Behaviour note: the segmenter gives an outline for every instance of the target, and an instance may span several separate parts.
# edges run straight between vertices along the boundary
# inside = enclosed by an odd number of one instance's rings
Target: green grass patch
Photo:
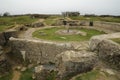
[[[108,74],[110,73],[103,72],[99,70],[93,70],[91,71],[86,73],[80,74],[77,78],[76,76],[75,80],[120,80],[118,77],[119,76],[113,75]]]
[[[57,16],[50,16],[46,19],[52,19],[61,18],[63,16],[59,15],[55,15]]]
[[[51,25],[56,23],[56,20],[51,19],[47,19],[44,21],[47,25]]]
[[[93,71],[86,73],[83,74],[78,77],[77,76],[75,80],[96,80],[97,76],[101,73],[98,72],[100,71],[94,70]]]
[[[120,23],[120,18],[118,17],[119,18],[115,17],[98,17],[100,16],[90,17],[79,16],[75,17],[77,16],[71,16],[73,17],[69,17],[73,20],[83,20],[87,21],[85,20],[90,21],[100,21],[111,22],[115,22]],[[52,16],[48,17],[45,21],[48,25],[49,24],[53,23],[54,20],[59,18],[63,18],[63,16]]]
[[[1,77],[0,76],[0,80],[12,80],[12,76],[13,78],[12,73],[10,73],[8,74]]]
[[[57,72],[53,71],[49,74],[51,75],[46,76],[46,80],[56,80]]]
[[[9,28],[10,28],[10,26],[0,25],[0,32],[4,31]]]
[[[100,31],[99,31],[92,29],[87,29],[81,28],[83,29],[77,29],[79,30],[87,33],[87,36],[75,35],[60,35],[55,33],[56,31],[62,29],[66,29],[64,28],[60,27],[62,28],[49,28],[35,31],[33,34],[33,37],[37,37],[38,38],[47,40],[60,41],[85,41],[89,40],[92,36],[103,34],[105,33]],[[41,35],[40,32],[42,32],[46,34],[47,35]],[[67,39],[65,39],[61,38],[63,37]]]
[[[120,38],[114,38],[116,39],[111,39],[111,40],[120,44]]]
[[[71,19],[76,20],[81,20],[94,21],[100,21],[111,22],[115,22],[120,23],[120,18],[114,17],[88,17],[80,16],[78,17],[70,17]]]
[[[20,79],[21,80],[33,80],[32,77],[33,72],[33,68],[29,69],[25,70],[27,71],[22,72]]]
[[[74,79],[77,80],[119,80],[119,78],[117,76],[108,74],[109,73],[98,71],[100,70],[93,70],[90,72],[84,73]]]
[[[33,19],[29,16],[19,16],[17,17],[0,17],[0,31],[3,31],[9,28],[15,24],[15,23],[18,24],[29,24],[39,19]]]
[[[32,69],[27,69],[26,71],[22,72],[20,79],[21,80],[34,80],[32,79],[33,69],[35,68],[30,68]],[[53,71],[49,74],[51,75],[46,75],[46,80],[55,80],[57,72]]]
[[[51,16],[44,20],[44,24],[45,23],[48,25],[52,25],[57,23],[57,19],[62,18],[62,16]]]

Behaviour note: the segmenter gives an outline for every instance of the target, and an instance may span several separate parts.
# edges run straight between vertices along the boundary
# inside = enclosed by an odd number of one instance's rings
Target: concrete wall
[[[54,64],[55,60],[56,59],[54,59],[57,54],[59,54],[64,51],[69,50],[73,48],[71,45],[72,44],[62,43],[56,43],[44,41],[36,40],[30,40],[22,39],[14,38],[10,38],[10,41],[9,42],[11,46],[12,51],[17,52],[21,52],[21,55],[22,53],[24,59],[28,59],[30,62],[45,63],[53,62]]]

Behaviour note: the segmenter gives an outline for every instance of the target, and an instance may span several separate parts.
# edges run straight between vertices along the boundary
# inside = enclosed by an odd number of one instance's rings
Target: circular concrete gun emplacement
[[[34,37],[45,40],[56,41],[87,41],[93,36],[103,34],[106,32],[96,30],[94,29],[80,28],[71,28],[73,29],[70,28],[68,33],[67,29],[64,27],[55,27],[53,28],[47,28],[38,30],[32,33],[34,34],[32,34],[33,36]]]

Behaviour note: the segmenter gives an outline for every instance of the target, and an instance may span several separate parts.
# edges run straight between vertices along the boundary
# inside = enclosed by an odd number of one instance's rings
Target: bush
[[[10,16],[10,13],[8,12],[6,12],[2,15],[5,17]]]

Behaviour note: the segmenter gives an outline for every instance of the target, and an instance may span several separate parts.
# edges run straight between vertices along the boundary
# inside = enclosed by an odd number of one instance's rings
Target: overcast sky
[[[84,13],[91,14],[103,14],[116,15],[120,15],[120,0],[0,0],[0,13],[9,12],[12,14],[22,14],[31,13],[50,14],[50,13],[53,14],[58,14],[65,11],[78,11],[82,14],[86,14]]]

